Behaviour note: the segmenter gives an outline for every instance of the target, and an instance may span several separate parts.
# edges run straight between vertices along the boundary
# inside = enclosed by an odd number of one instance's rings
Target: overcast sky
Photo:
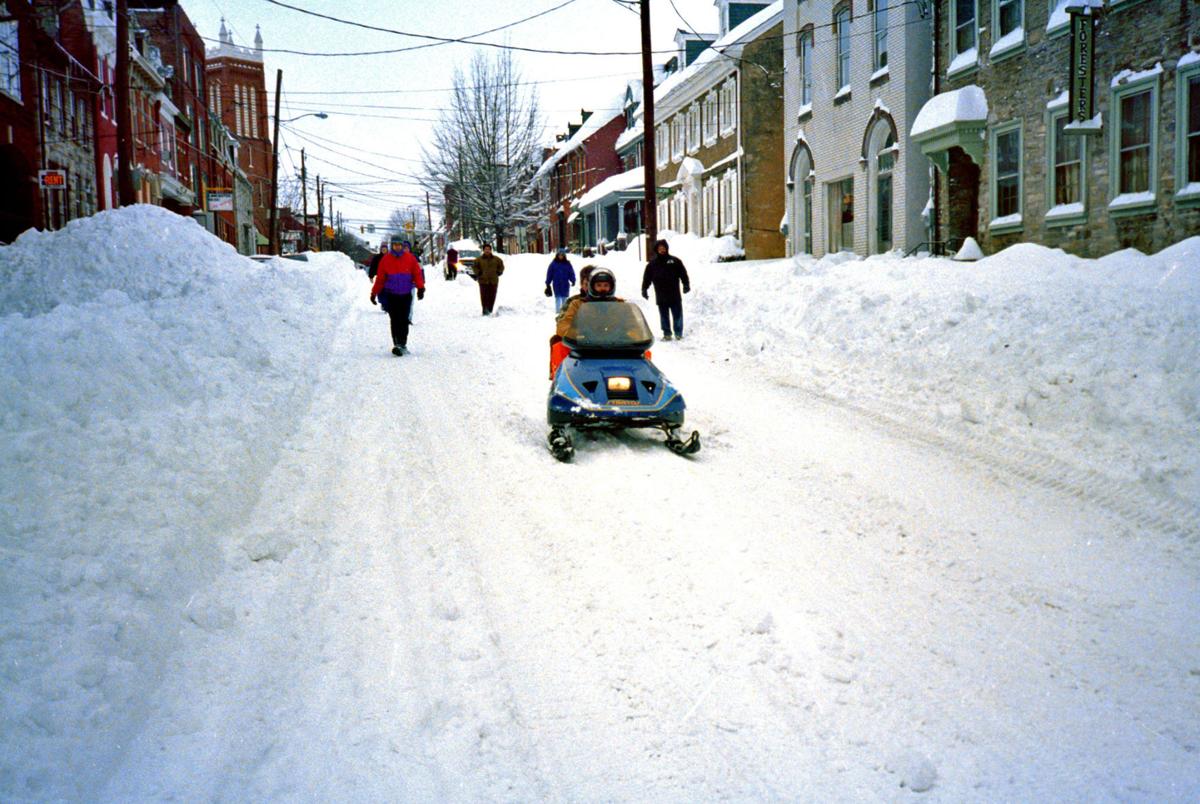
[[[182,0],[184,8],[201,35],[215,41],[223,16],[236,44],[252,47],[256,23],[263,33],[268,90],[272,104],[276,69],[283,69],[282,120],[318,110],[330,114],[326,120],[309,117],[288,124],[281,136],[280,176],[299,172],[300,148],[306,148],[308,172],[339,184],[334,204],[351,225],[385,219],[392,209],[423,200],[423,193],[407,175],[419,174],[421,148],[444,106],[454,67],[466,65],[476,45],[444,44],[403,53],[366,56],[326,57],[270,52],[275,49],[321,52],[386,50],[430,43],[426,40],[318,19],[263,0]],[[535,19],[479,39],[538,51],[513,53],[525,79],[552,82],[536,85],[549,139],[579,119],[580,110],[608,106],[628,78],[641,77],[638,55],[598,56],[551,54],[548,50],[583,50],[636,53],[640,46],[639,15],[615,0],[281,0],[290,5],[363,24],[440,37],[464,37],[562,6]],[[713,0],[672,0],[651,0],[654,49],[670,50],[677,29],[692,26],[703,33],[717,31],[717,12]],[[653,57],[658,64],[668,57],[664,52]]]

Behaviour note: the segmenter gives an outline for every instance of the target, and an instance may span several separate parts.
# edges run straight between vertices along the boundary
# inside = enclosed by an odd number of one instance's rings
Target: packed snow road
[[[226,539],[225,573],[186,603],[198,628],[164,658],[160,678],[113,766],[92,772],[100,799],[291,800],[895,800],[918,794],[941,800],[1189,799],[1200,787],[1200,647],[1197,643],[1197,558],[1194,540],[1124,518],[1080,488],[962,452],[938,433],[899,428],[756,371],[698,315],[683,342],[655,344],[654,360],[683,391],[705,448],[691,460],[670,454],[657,433],[580,438],[574,464],[556,463],[545,446],[546,359],[553,307],[540,293],[544,258],[511,257],[493,318],[480,317],[475,285],[432,275],[403,359],[389,355],[386,316],[363,302],[349,313],[319,368],[307,407],[278,415],[287,435],[250,512]],[[618,269],[618,294],[632,296],[640,275],[633,266]]]

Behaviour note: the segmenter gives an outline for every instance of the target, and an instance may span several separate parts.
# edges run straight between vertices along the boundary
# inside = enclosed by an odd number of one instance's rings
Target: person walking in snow
[[[376,277],[380,261],[387,252],[389,247],[388,242],[385,240],[380,242],[380,248],[378,253],[372,256],[367,272],[369,280],[374,281]]]
[[[446,256],[446,266],[444,276],[447,281],[453,280],[457,277],[458,271],[458,251],[451,246],[447,249]]]
[[[664,341],[683,338],[683,318],[681,288],[684,294],[690,292],[690,281],[683,262],[669,253],[669,246],[666,240],[660,239],[655,244],[655,255],[646,265],[642,285],[642,296],[649,300],[648,288],[653,284],[655,292],[655,301],[660,313],[660,320]]]
[[[555,303],[555,314],[559,313],[565,305],[570,294],[570,289],[576,282],[574,269],[568,259],[564,248],[559,248],[548,268],[546,276],[546,296],[554,295]]]
[[[475,265],[476,269],[476,277],[479,287],[483,316],[489,316],[493,313],[498,287],[499,278],[504,270],[504,262],[494,254],[490,243],[483,243],[481,256],[477,258]]]
[[[402,244],[406,250],[414,256],[420,265],[420,258],[413,250],[412,245],[410,241],[404,241]],[[409,307],[408,320],[410,327],[413,325],[414,321],[415,298]],[[424,267],[422,264],[420,268],[421,280],[421,287],[424,287],[425,275]],[[417,293],[417,288],[415,285],[410,293],[415,297]]]
[[[398,357],[406,354],[409,329],[409,313],[414,300],[412,292],[416,287],[416,299],[423,299],[425,291],[423,274],[419,263],[407,247],[407,242],[396,236],[391,239],[391,249],[381,257],[369,300],[374,304],[380,303],[389,316],[393,343],[392,354]]]

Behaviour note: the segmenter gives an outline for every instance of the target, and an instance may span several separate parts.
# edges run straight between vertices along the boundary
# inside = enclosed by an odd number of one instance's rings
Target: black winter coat
[[[690,290],[690,281],[685,267],[681,260],[670,254],[662,255],[656,254],[647,264],[643,277],[642,288],[644,294],[653,283],[656,304],[661,305],[675,304],[681,301],[680,285],[685,293]]]

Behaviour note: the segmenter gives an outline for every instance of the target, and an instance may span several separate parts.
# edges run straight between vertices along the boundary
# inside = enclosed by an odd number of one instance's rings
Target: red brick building
[[[256,31],[254,49],[236,46],[223,21],[219,36],[220,44],[207,55],[208,105],[238,141],[239,164],[250,184],[255,227],[260,241],[268,236],[271,193],[272,155],[261,34]]]

